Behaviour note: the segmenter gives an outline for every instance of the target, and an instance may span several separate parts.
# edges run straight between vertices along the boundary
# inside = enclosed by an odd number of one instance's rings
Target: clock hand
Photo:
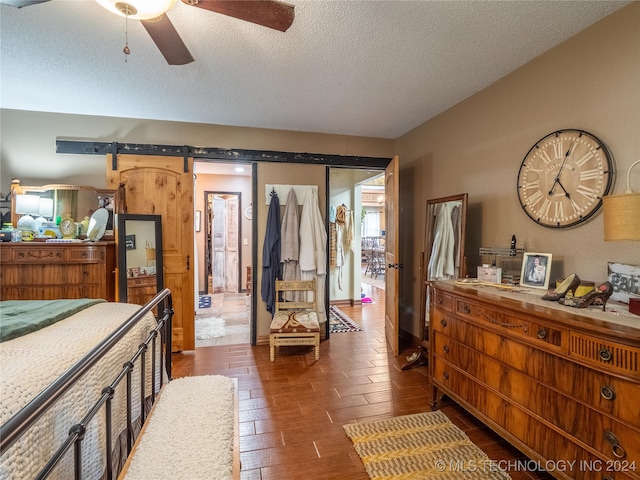
[[[560,182],[559,179],[560,175],[571,152],[574,142],[572,142],[566,152],[559,170],[554,180],[554,182],[549,192],[549,195],[553,195],[556,183],[559,184],[565,193],[566,196],[569,197],[569,195],[566,190]]]

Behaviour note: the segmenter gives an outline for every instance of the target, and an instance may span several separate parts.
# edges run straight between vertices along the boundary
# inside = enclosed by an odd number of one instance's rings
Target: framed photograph
[[[522,268],[521,272],[520,285],[531,287],[533,288],[548,289],[549,285],[552,258],[552,254],[548,253],[539,253],[525,252],[523,256]]]
[[[135,234],[130,234],[132,235],[126,235],[125,238],[125,246],[126,250],[135,250],[136,248],[136,238]]]
[[[194,221],[195,227],[195,231],[198,232],[201,230],[201,211],[197,210],[195,212]]]
[[[608,262],[608,281],[613,285],[613,293],[609,299],[625,303],[630,304],[629,298],[640,294],[640,265],[630,265],[612,262]]]

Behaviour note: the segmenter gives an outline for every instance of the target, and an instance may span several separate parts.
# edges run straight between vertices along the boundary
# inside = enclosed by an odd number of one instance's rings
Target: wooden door
[[[162,215],[162,221],[164,280],[165,287],[171,290],[174,310],[172,343],[174,351],[191,350],[195,349],[194,322],[195,311],[194,298],[194,275],[192,269],[194,262],[193,183],[193,159],[189,158],[173,157],[138,155],[117,155],[117,169],[112,168],[111,153],[107,157],[107,188],[117,189],[120,184],[124,185],[127,213],[152,214]]]
[[[395,156],[385,170],[385,223],[386,227],[385,242],[385,264],[382,268],[386,268],[385,283],[385,335],[394,356],[398,356],[399,352],[398,298],[399,294],[398,269],[402,267],[398,257],[399,235],[398,227],[399,223],[399,157]]]

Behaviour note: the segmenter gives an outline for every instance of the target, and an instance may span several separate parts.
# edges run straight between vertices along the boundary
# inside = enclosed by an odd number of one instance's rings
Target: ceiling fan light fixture
[[[98,3],[111,12],[121,16],[126,16],[131,19],[144,20],[152,19],[162,15],[174,6],[176,0],[130,0],[126,2],[111,0],[97,0]]]

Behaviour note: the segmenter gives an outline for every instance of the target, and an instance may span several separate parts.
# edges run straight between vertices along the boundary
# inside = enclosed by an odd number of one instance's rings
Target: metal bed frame
[[[171,326],[173,313],[170,289],[164,289],[126,321],[121,326],[92,349],[75,364],[40,393],[0,428],[0,455],[4,454],[44,413],[86,373],[140,321],[154,308],[158,307],[157,325],[149,334],[145,341],[139,345],[137,350],[110,384],[104,387],[99,398],[81,420],[70,428],[68,436],[36,478],[46,479],[66,453],[73,447],[74,451],[74,480],[82,480],[82,449],[84,436],[89,423],[104,405],[106,417],[106,431],[105,452],[106,464],[105,479],[112,480],[119,472],[113,472],[111,449],[113,435],[112,428],[112,402],[116,387],[126,379],[126,398],[127,454],[130,453],[135,440],[134,421],[132,417],[134,388],[132,377],[136,361],[140,359],[140,374],[139,397],[141,409],[140,423],[144,424],[148,411],[145,407],[145,375],[147,350],[151,345],[151,369],[152,373],[150,403],[154,403],[156,399],[156,391],[163,386],[162,361],[156,361],[159,336],[167,377],[171,381]],[[159,372],[160,386],[156,388],[156,372]]]

